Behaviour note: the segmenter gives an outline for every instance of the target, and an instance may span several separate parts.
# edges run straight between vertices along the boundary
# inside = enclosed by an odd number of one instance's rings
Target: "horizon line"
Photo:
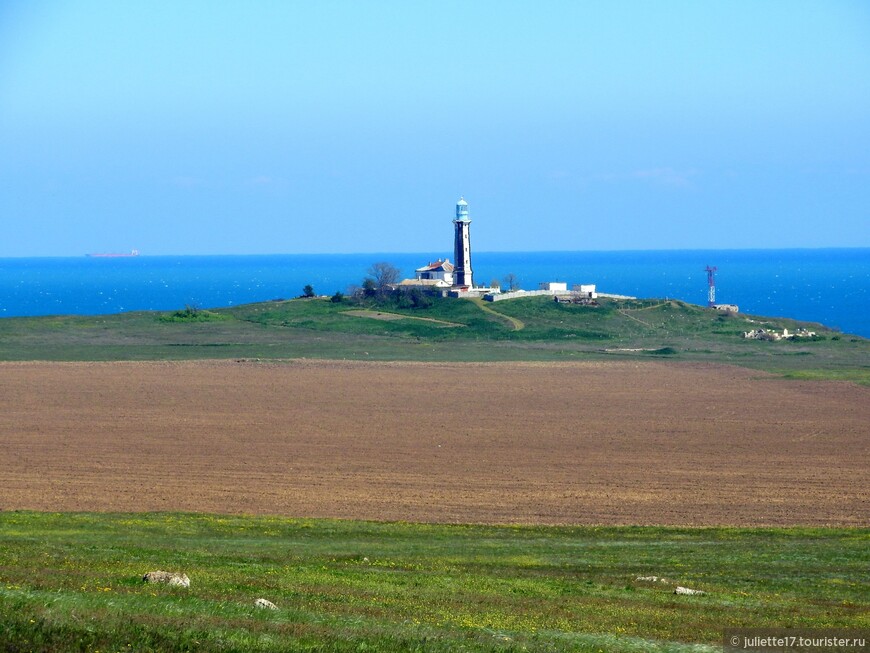
[[[710,248],[697,247],[675,248],[584,249],[548,250],[484,250],[476,251],[476,255],[485,254],[555,254],[578,253],[626,253],[675,252],[738,252],[761,251],[817,251],[840,250],[870,250],[870,245],[864,246],[826,246],[820,247],[804,246],[782,247],[744,247]],[[199,257],[266,256],[359,256],[400,255],[404,256],[419,255],[429,255],[439,250],[397,251],[318,252],[274,252],[240,253],[225,252],[217,253],[143,253],[140,249],[138,255],[117,258]],[[86,254],[45,254],[25,255],[0,255],[0,260],[9,259],[61,258],[65,259],[94,258]]]

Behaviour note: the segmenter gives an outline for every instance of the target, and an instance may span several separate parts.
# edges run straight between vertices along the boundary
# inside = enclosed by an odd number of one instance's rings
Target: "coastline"
[[[848,333],[870,337],[870,327],[861,309],[870,302],[870,248],[828,248],[820,249],[748,250],[669,250],[541,252],[480,252],[475,254],[475,278],[484,284],[514,273],[522,288],[534,290],[539,282],[596,283],[600,292],[650,298],[677,299],[700,305],[706,304],[705,265],[718,265],[717,296],[722,302],[738,304],[743,312],[791,318],[824,324]],[[381,260],[390,261],[410,277],[419,263],[448,253],[435,251],[421,253],[143,256],[99,259],[84,257],[0,259],[0,317],[60,314],[94,315],[143,310],[172,310],[188,305],[217,308],[299,295],[303,286],[311,283],[317,292],[330,294],[360,283],[371,263]]]

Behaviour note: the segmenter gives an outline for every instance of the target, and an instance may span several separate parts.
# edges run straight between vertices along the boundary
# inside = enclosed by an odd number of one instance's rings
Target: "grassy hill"
[[[664,357],[680,360],[725,362],[802,377],[844,378],[870,383],[870,341],[794,320],[725,313],[673,300],[604,300],[596,307],[556,303],[543,296],[492,303],[462,299],[434,298],[417,307],[396,299],[361,302],[301,299],[260,303],[207,311],[191,309],[165,313],[143,312],[103,316],[71,316],[0,319],[0,360],[126,360],[226,358],[318,358],[439,361],[586,360],[620,357]],[[770,342],[743,339],[742,332],[761,327],[778,330],[805,327],[817,333],[816,338]]]

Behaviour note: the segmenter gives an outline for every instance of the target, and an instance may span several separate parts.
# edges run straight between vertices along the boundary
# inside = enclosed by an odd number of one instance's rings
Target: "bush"
[[[660,348],[647,352],[647,353],[651,355],[658,356],[670,356],[678,354],[678,352],[675,348],[668,346]]]
[[[413,288],[409,289],[397,289],[395,292],[395,299],[397,307],[402,308],[427,308],[433,305],[432,299],[418,288]]]
[[[184,309],[176,311],[169,315],[160,316],[160,320],[164,322],[204,322],[224,319],[223,315],[209,311],[200,309],[192,305],[186,305]]]

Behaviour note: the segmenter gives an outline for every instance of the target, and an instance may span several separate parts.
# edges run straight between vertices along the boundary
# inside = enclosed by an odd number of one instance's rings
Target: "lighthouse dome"
[[[461,197],[459,201],[457,202],[457,206],[468,206],[468,204],[464,199],[464,197]]]

